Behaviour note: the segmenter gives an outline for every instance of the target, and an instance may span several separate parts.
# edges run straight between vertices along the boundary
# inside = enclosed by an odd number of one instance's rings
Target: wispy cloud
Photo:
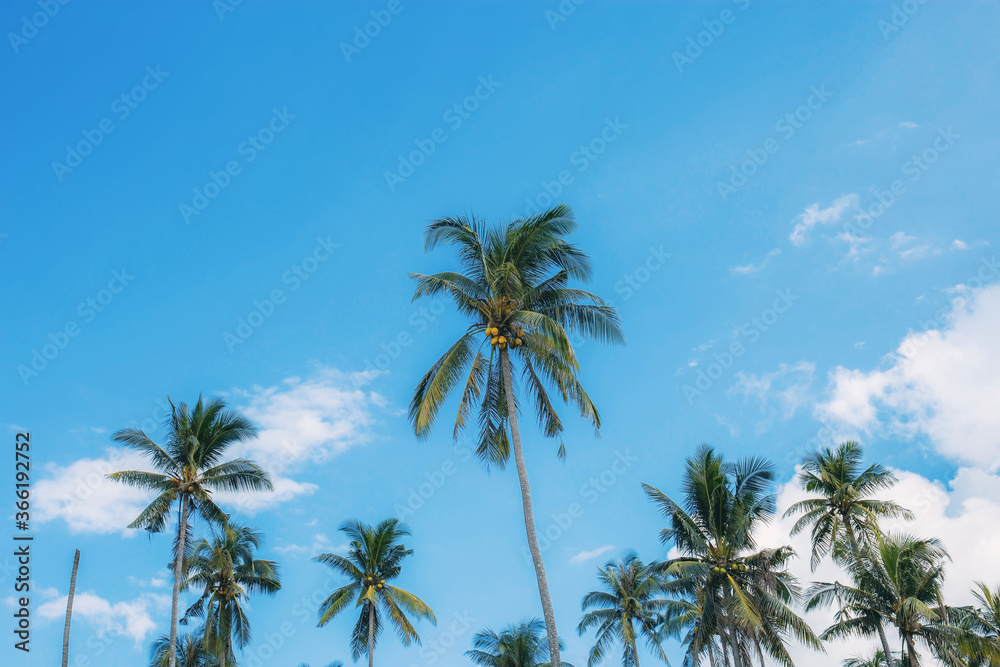
[[[859,199],[857,194],[851,193],[837,198],[830,206],[823,208],[817,203],[811,205],[795,218],[793,230],[789,237],[792,244],[798,247],[803,245],[807,242],[810,231],[818,225],[826,225],[840,221],[845,211],[858,205]]]
[[[577,564],[589,561],[595,559],[608,552],[614,549],[614,545],[606,545],[596,549],[587,551],[588,550],[582,551],[571,558],[570,561],[573,564]]]
[[[756,273],[764,269],[770,262],[773,258],[778,256],[781,252],[779,248],[775,248],[766,254],[762,259],[759,264],[750,263],[745,265],[737,266],[731,268],[730,272],[739,275],[748,275]]]

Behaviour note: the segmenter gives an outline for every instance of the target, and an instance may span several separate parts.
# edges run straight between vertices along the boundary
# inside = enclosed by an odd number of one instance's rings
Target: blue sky
[[[997,545],[1000,492],[996,405],[1000,364],[996,210],[999,14],[993,3],[878,2],[530,3],[217,3],[56,5],[18,0],[0,7],[6,89],[2,214],[4,430],[30,429],[35,447],[34,651],[28,664],[50,664],[58,655],[59,615],[74,547],[83,551],[73,653],[101,665],[137,665],[169,619],[167,536],[148,539],[125,529],[143,498],[100,482],[100,474],[128,461],[110,442],[111,431],[156,419],[165,396],[193,402],[199,393],[223,395],[262,424],[262,439],[247,452],[267,464],[281,481],[274,497],[234,505],[240,517],[269,535],[263,554],[281,561],[286,585],[279,597],[254,601],[255,651],[272,640],[276,650],[245,656],[245,664],[289,665],[347,659],[348,617],[317,630],[308,598],[336,584],[310,556],[343,546],[335,528],[348,517],[372,521],[401,512],[425,483],[423,505],[406,515],[415,551],[400,584],[429,601],[441,623],[420,626],[426,649],[404,649],[388,634],[376,653],[381,664],[463,666],[473,632],[541,614],[524,543],[516,479],[511,472],[486,473],[443,421],[428,442],[414,440],[404,414],[415,382],[465,325],[440,303],[411,303],[410,271],[431,272],[452,266],[447,252],[423,254],[421,232],[431,218],[467,212],[506,221],[552,199],[572,205],[581,226],[574,239],[594,257],[593,289],[619,306],[629,343],[622,349],[582,343],[583,380],[603,412],[602,438],[569,418],[566,462],[531,428],[526,443],[539,527],[554,536],[545,552],[565,657],[580,666],[589,642],[576,636],[580,597],[594,585],[595,565],[629,547],[648,560],[667,555],[656,537],[662,522],[640,491],[642,481],[675,493],[683,458],[704,441],[732,456],[763,453],[779,465],[782,501],[793,499],[794,464],[802,452],[844,437],[861,437],[871,456],[900,470],[899,501],[918,510],[917,531],[952,538],[955,596]],[[356,35],[378,17],[384,22],[367,42]],[[837,664],[832,653],[807,664]]]

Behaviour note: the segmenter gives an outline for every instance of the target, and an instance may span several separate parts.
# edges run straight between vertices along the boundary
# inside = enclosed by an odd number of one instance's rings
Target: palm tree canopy
[[[399,541],[410,533],[408,527],[396,518],[389,518],[374,526],[357,521],[346,522],[339,528],[351,541],[346,556],[326,552],[313,559],[328,566],[349,579],[349,583],[335,590],[320,606],[318,626],[324,626],[353,602],[362,609],[351,637],[352,658],[356,660],[368,652],[368,631],[370,616],[373,623],[376,643],[387,617],[393,625],[403,645],[420,644],[420,639],[407,614],[411,614],[436,624],[436,619],[430,607],[415,595],[388,583],[400,575],[403,560],[414,553]]]
[[[662,543],[675,545],[681,555],[657,565],[667,580],[664,586],[678,598],[667,612],[665,631],[678,635],[688,628],[684,639],[690,660],[696,660],[727,632],[729,649],[745,653],[744,662],[752,655],[768,654],[780,664],[791,665],[786,638],[790,635],[809,647],[820,649],[820,642],[809,627],[792,609],[802,595],[796,579],[787,569],[796,552],[789,546],[761,549],[755,540],[759,528],[774,519],[774,465],[761,458],[749,458],[729,463],[704,444],[686,461],[682,487],[684,500],[681,504],[647,483],[642,486],[670,523],[660,533]]]
[[[624,648],[622,662],[623,667],[635,667],[637,663],[637,645],[639,636],[643,637],[651,650],[666,663],[667,657],[661,645],[661,637],[658,629],[662,613],[669,607],[669,601],[659,596],[663,589],[663,582],[656,567],[644,565],[635,553],[629,551],[623,558],[610,560],[597,571],[601,589],[587,594],[580,605],[585,613],[577,629],[581,635],[596,627],[597,639],[589,654],[588,667],[593,667],[602,661],[613,643],[620,643]]]
[[[474,650],[465,652],[472,662],[483,667],[549,667],[549,648],[545,634],[545,625],[542,619],[525,619],[517,624],[508,625],[498,633],[488,628],[476,634],[473,641]],[[564,662],[565,667],[574,667],[570,663]],[[560,642],[561,650],[565,646]]]
[[[849,539],[858,541],[858,545],[848,544],[852,548],[866,546],[879,531],[879,520],[885,518],[913,519],[912,513],[893,502],[880,500],[874,497],[877,493],[891,489],[897,483],[893,472],[878,463],[863,467],[863,449],[858,442],[848,441],[833,450],[825,448],[807,457],[802,464],[798,480],[803,489],[819,496],[793,504],[785,513],[785,517],[800,516],[792,528],[793,536],[812,525],[812,554],[811,565],[814,570],[823,557],[832,551],[839,557],[836,546],[846,532]]]
[[[256,438],[257,431],[253,423],[240,413],[227,408],[223,398],[214,398],[206,403],[200,396],[193,409],[182,403],[176,406],[171,402],[172,412],[167,423],[167,438],[164,445],[157,444],[140,428],[126,428],[115,433],[112,438],[148,458],[156,472],[130,470],[113,473],[107,477],[128,485],[158,493],[152,501],[128,527],[160,532],[167,524],[174,501],[186,494],[193,509],[210,522],[222,524],[229,518],[216,504],[212,498],[213,491],[243,492],[248,491],[271,491],[273,487],[269,474],[252,461],[242,458],[224,461],[224,455],[231,446]]]
[[[193,633],[185,634],[179,638],[177,650],[177,667],[211,667],[213,662],[204,648],[203,628]],[[168,655],[170,639],[168,635],[161,635],[153,644],[150,651],[150,667],[167,667],[169,663]]]
[[[225,643],[233,636],[236,646],[242,649],[249,643],[252,636],[251,626],[244,608],[251,594],[275,594],[282,588],[276,562],[254,558],[261,541],[261,534],[248,527],[228,522],[210,539],[202,539],[192,545],[192,554],[187,563],[187,578],[182,588],[202,588],[201,597],[186,611],[185,618],[202,617],[206,618],[205,633],[206,644]]]
[[[418,437],[427,437],[442,405],[451,391],[462,384],[454,432],[456,438],[466,426],[474,404],[479,404],[479,440],[476,453],[487,465],[502,467],[509,461],[508,413],[503,376],[495,352],[502,345],[519,364],[524,389],[533,402],[542,433],[556,438],[565,428],[548,391],[553,387],[564,401],[577,406],[582,417],[599,430],[600,414],[578,378],[579,364],[569,335],[576,335],[612,343],[625,343],[617,311],[593,293],[569,287],[570,280],[587,280],[592,276],[589,258],[565,238],[578,227],[568,206],[559,206],[537,215],[520,219],[500,227],[489,227],[472,217],[443,218],[430,223],[425,234],[425,251],[444,244],[456,249],[460,271],[410,275],[418,282],[414,297],[448,296],[471,325],[419,381],[410,405],[409,418]]]

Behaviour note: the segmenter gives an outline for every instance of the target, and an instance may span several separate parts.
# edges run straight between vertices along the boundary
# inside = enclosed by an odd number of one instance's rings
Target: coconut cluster
[[[376,580],[376,578],[371,576],[365,577],[365,582],[371,587],[373,587],[379,590],[383,589],[385,585],[385,579],[380,579]]]
[[[729,565],[728,569],[732,571],[736,573],[745,573],[749,571],[749,567],[747,565],[740,563],[734,563]],[[716,574],[725,574],[727,570],[726,566],[716,566],[711,568],[711,573]]]
[[[504,350],[508,345],[511,347],[520,347],[523,343],[524,330],[519,326],[514,329],[506,330],[502,334],[499,328],[491,324],[484,329],[484,334],[490,338],[491,345]]]

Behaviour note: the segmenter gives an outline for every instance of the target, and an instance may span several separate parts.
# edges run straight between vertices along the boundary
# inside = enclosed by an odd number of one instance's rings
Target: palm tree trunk
[[[743,661],[738,642],[736,628],[731,617],[727,617],[727,624],[729,629],[730,641],[730,645],[733,657],[733,660],[735,667],[743,667]]]
[[[885,656],[885,662],[888,667],[895,667],[895,661],[893,657],[890,645],[883,626],[880,621],[877,626],[879,637],[882,644],[883,652]]]
[[[917,653],[914,639],[912,635],[907,635],[906,638],[908,663],[908,667],[919,667],[919,658]]]
[[[713,648],[711,638],[710,638],[707,645],[707,649],[709,656],[709,663],[710,667],[718,667],[716,661]]]
[[[550,667],[561,667],[561,661],[557,629],[544,566],[536,535],[529,483],[521,443],[513,393],[511,367],[507,349],[501,349],[500,353],[511,434],[522,499],[523,513],[529,548],[532,558],[536,575],[550,651]]]
[[[369,667],[374,667],[374,659],[373,655],[374,651],[374,615],[375,613],[374,604],[369,600],[369,610],[368,647]]]
[[[177,553],[175,557],[170,634],[170,640],[168,658],[168,667],[176,667],[176,653],[180,586],[181,582],[187,525],[188,505],[188,496],[184,493],[181,497],[181,509],[178,527]]]
[[[63,641],[62,667],[68,667],[70,633],[72,610],[74,600],[78,569],[80,557],[80,551],[76,549],[72,570],[71,579],[68,595],[66,616]]]
[[[231,635],[227,635],[224,642],[223,650],[223,654],[220,659],[220,667],[226,667],[227,663],[227,660],[231,650]],[[231,628],[226,631],[231,633]]]

